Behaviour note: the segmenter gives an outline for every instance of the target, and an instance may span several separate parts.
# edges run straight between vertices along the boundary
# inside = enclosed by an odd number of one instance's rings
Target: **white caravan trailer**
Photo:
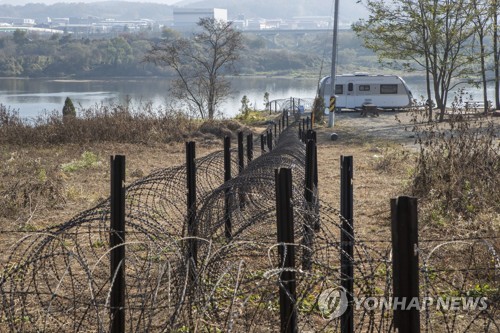
[[[365,103],[370,103],[375,105],[380,108],[395,109],[405,108],[410,106],[413,98],[410,89],[401,77],[394,75],[371,75],[364,73],[337,75],[335,93],[337,97],[336,102],[336,108],[341,109],[345,108],[349,109],[360,108]],[[324,96],[325,106],[328,108],[331,90],[331,83],[330,76],[326,76],[319,82],[319,96]]]

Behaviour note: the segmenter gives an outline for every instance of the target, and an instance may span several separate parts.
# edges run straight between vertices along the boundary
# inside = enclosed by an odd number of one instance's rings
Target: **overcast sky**
[[[0,4],[23,5],[29,3],[42,3],[47,5],[57,3],[87,3],[104,1],[106,0],[0,0]],[[181,0],[126,0],[124,1],[137,2],[162,3],[163,4],[173,4]]]
[[[101,2],[107,0],[0,0],[0,5],[4,4],[15,5],[24,5],[28,3],[42,3],[48,5],[56,3],[84,3]],[[355,17],[364,18],[368,16],[366,9],[361,5],[355,3],[355,0],[340,0],[340,16],[344,11],[344,7],[348,7],[345,9],[351,13],[350,18]],[[196,2],[199,0],[125,0],[123,1],[136,2],[142,2],[157,3],[171,5],[178,3],[184,4],[190,2]],[[325,3],[328,3],[328,13],[331,9],[331,5],[333,8],[333,2],[325,0]],[[354,11],[357,14],[352,15]]]

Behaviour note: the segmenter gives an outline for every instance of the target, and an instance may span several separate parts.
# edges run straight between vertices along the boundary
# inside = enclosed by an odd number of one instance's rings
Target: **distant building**
[[[198,23],[200,18],[212,18],[226,22],[227,22],[227,9],[213,8],[209,9],[195,8],[173,8],[173,15],[174,21],[173,27],[178,30],[192,30],[196,28],[196,24]]]
[[[22,18],[4,17],[0,17],[0,23],[18,26],[31,27],[35,25],[36,23],[34,19]]]

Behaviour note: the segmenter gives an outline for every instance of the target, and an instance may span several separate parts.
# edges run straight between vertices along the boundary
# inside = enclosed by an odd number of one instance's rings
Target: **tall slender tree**
[[[475,26],[475,36],[477,37],[477,41],[479,45],[479,55],[481,79],[481,82],[483,93],[484,113],[487,113],[489,108],[488,105],[487,80],[487,75],[486,60],[489,54],[490,53],[486,50],[486,46],[485,39],[488,34],[488,25],[490,21],[490,11],[491,4],[481,0],[471,0],[471,4],[473,8],[472,15],[472,21]]]
[[[498,44],[499,32],[498,22],[498,18],[500,10],[499,5],[500,7],[500,1],[496,0],[491,0],[490,14],[492,18],[493,24],[493,54],[494,62],[495,84],[495,109],[500,111],[500,52]]]
[[[173,97],[185,102],[198,111],[199,117],[213,119],[218,105],[230,94],[230,83],[225,76],[233,67],[243,47],[242,33],[233,29],[232,23],[216,20],[212,18],[201,18],[198,24],[201,30],[193,34],[192,38],[169,38],[153,46],[145,57],[145,61],[171,68],[176,74],[178,78],[173,81],[170,91]]]

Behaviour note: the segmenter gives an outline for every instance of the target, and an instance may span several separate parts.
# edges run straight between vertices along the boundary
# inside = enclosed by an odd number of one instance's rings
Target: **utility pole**
[[[335,0],[334,11],[333,43],[332,48],[332,57],[331,74],[330,78],[331,84],[331,90],[330,97],[329,110],[328,127],[334,127],[335,107],[336,102],[335,91],[336,71],[337,49],[338,22],[339,12],[339,0]]]

